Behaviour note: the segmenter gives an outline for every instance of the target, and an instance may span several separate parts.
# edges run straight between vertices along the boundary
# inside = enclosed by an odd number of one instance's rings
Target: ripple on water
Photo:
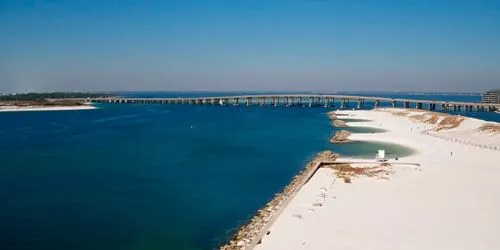
[[[98,123],[109,122],[122,119],[128,119],[142,116],[139,114],[134,114],[132,115],[124,115],[109,117],[94,120],[92,123]]]

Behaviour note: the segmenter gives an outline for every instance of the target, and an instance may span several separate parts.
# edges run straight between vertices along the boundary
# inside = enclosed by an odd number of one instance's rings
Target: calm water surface
[[[286,185],[293,176],[319,151],[328,149],[345,155],[372,158],[378,148],[385,148],[389,156],[403,156],[411,153],[410,149],[392,144],[356,143],[332,146],[328,141],[335,132],[322,108],[280,108],[154,105],[117,105],[102,105],[98,110],[59,112],[0,113],[0,237],[0,246],[5,249],[213,249],[225,241],[235,229]],[[363,128],[352,128],[364,132],[382,132]]]

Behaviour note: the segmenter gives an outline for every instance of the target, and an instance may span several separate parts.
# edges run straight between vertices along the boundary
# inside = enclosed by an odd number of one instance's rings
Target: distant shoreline
[[[0,112],[28,112],[49,111],[65,111],[84,110],[90,110],[97,109],[96,107],[89,105],[79,105],[77,106],[0,106]]]

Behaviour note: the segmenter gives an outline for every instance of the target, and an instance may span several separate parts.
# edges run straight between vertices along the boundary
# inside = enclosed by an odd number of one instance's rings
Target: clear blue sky
[[[500,1],[469,0],[367,1],[302,0],[298,1],[246,0],[208,1],[92,0],[1,0],[0,8],[0,92],[89,90],[288,90],[345,91],[373,90],[462,91],[480,91],[500,87]]]

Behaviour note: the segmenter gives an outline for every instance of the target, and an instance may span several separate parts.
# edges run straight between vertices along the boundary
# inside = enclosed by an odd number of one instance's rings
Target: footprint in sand
[[[298,214],[295,214],[291,217],[296,218],[300,220],[302,219],[302,215]]]
[[[318,203],[314,203],[313,206],[316,207],[322,207],[323,205],[323,203],[319,202]]]

